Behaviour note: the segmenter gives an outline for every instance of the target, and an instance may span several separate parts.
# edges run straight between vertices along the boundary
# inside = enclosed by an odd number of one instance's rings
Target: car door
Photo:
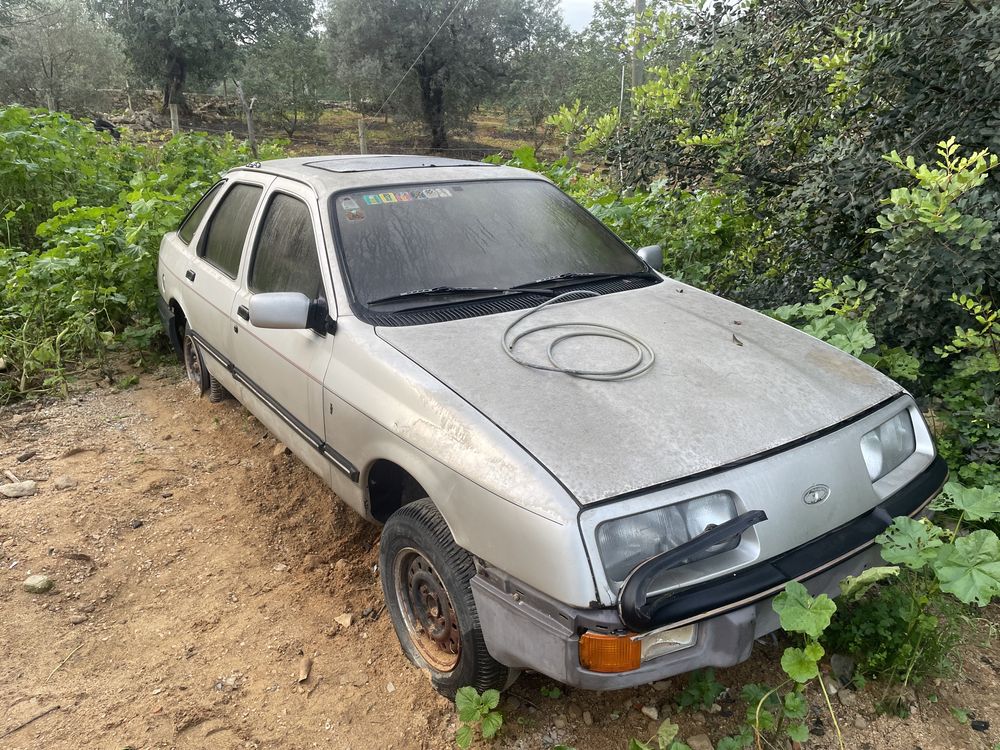
[[[248,241],[248,231],[257,212],[264,189],[272,178],[251,176],[232,178],[212,211],[198,237],[196,252],[189,256],[183,282],[186,286],[184,297],[185,311],[190,329],[207,355],[225,365],[229,358],[231,330],[230,315],[234,299],[239,286],[239,271]]]
[[[299,292],[311,299],[332,300],[328,266],[325,258],[316,197],[307,186],[277,177],[265,198],[262,211],[253,236],[249,261],[233,304],[233,362],[245,387],[314,448],[322,449],[324,424],[322,379],[330,360],[334,337],[326,332],[325,325],[299,330],[257,328],[250,323],[249,308],[254,294],[280,292]]]

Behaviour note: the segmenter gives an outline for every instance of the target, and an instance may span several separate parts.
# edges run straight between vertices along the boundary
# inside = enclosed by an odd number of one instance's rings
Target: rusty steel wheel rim
[[[433,668],[441,672],[449,672],[457,666],[461,651],[461,633],[455,608],[440,577],[428,558],[416,549],[407,547],[399,551],[395,557],[394,574],[396,594],[411,640],[424,660]]]

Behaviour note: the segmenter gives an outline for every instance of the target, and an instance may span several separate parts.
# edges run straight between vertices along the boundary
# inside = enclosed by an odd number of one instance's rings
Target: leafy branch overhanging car
[[[633,251],[543,177],[510,167],[418,156],[333,156],[258,162],[230,171],[161,242],[158,275],[160,308],[168,333],[196,387],[216,399],[232,393],[352,508],[383,527],[380,551],[381,582],[392,622],[406,655],[450,698],[460,686],[504,688],[525,668],[574,686],[606,690],[653,681],[700,667],[732,665],[748,657],[754,639],[778,627],[769,600],[790,580],[802,580],[814,594],[878,561],[873,540],[895,516],[920,514],[948,474],[915,402],[899,385],[837,349],[753,311],[661,275],[658,247]]]

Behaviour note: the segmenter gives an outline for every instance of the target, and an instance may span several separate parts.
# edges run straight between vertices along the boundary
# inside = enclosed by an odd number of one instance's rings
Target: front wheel
[[[447,698],[453,699],[459,688],[469,685],[480,691],[492,688],[502,689],[508,685],[508,668],[495,660],[487,651],[470,585],[475,569],[471,555],[455,543],[444,520],[428,498],[405,505],[390,517],[383,530],[380,551],[381,582],[389,615],[405,654],[415,665],[428,671],[434,688]]]

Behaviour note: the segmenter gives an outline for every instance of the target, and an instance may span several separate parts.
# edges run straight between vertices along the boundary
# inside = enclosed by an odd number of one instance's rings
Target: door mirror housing
[[[651,245],[640,248],[636,250],[636,254],[656,271],[661,271],[663,267],[663,252],[660,245]]]
[[[310,314],[313,303],[306,295],[295,292],[280,292],[276,293],[259,293],[252,296],[249,301],[249,313],[251,325],[261,328],[278,329],[306,329],[310,327]]]

